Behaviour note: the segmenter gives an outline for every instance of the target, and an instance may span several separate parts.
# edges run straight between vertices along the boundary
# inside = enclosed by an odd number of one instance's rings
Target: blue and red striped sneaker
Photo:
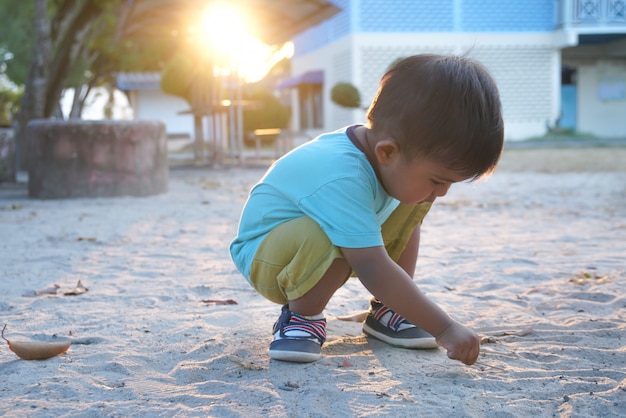
[[[294,362],[312,362],[321,358],[321,347],[326,339],[326,321],[321,314],[317,317],[307,317],[293,313],[288,309],[288,305],[284,305],[279,318],[274,325],[273,331],[274,338],[270,345],[268,353],[271,359]]]
[[[438,347],[435,338],[430,334],[412,324],[399,314],[387,307],[376,299],[372,299],[370,310],[363,325],[363,332],[368,335],[394,346],[417,349],[430,349]]]

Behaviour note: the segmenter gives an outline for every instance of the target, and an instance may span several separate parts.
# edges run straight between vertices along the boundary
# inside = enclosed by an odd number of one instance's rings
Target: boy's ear
[[[375,153],[379,162],[382,164],[388,163],[392,158],[399,154],[400,150],[397,142],[390,140],[386,139],[378,142],[375,147]]]

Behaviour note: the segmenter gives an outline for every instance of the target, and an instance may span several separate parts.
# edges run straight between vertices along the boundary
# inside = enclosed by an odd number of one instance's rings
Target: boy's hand
[[[477,360],[480,350],[480,338],[471,330],[456,322],[454,322],[436,337],[437,343],[446,349],[448,357],[462,362],[467,365],[472,365]]]

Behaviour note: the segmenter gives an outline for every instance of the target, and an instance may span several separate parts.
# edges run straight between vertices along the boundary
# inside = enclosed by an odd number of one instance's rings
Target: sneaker
[[[271,359],[294,362],[312,362],[321,358],[321,347],[326,339],[326,320],[320,315],[320,319],[310,319],[304,316],[299,315],[289,311],[287,304],[282,309],[280,317],[276,322],[273,329],[274,338],[270,345],[268,353]]]
[[[435,339],[432,335],[410,323],[402,316],[387,307],[377,300],[372,300],[370,310],[363,325],[363,332],[368,335],[385,342],[391,345],[405,348],[424,349],[430,349],[439,347]]]

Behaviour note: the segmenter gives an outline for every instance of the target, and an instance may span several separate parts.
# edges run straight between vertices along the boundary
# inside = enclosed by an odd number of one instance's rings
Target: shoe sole
[[[322,356],[320,355],[322,354],[291,351],[279,350],[269,350],[268,354],[271,359],[288,362],[307,363],[313,362],[319,360]]]
[[[399,339],[390,337],[371,328],[367,323],[363,323],[363,332],[366,334],[393,346],[412,349],[435,349],[439,347],[434,337],[417,338],[409,339]]]

